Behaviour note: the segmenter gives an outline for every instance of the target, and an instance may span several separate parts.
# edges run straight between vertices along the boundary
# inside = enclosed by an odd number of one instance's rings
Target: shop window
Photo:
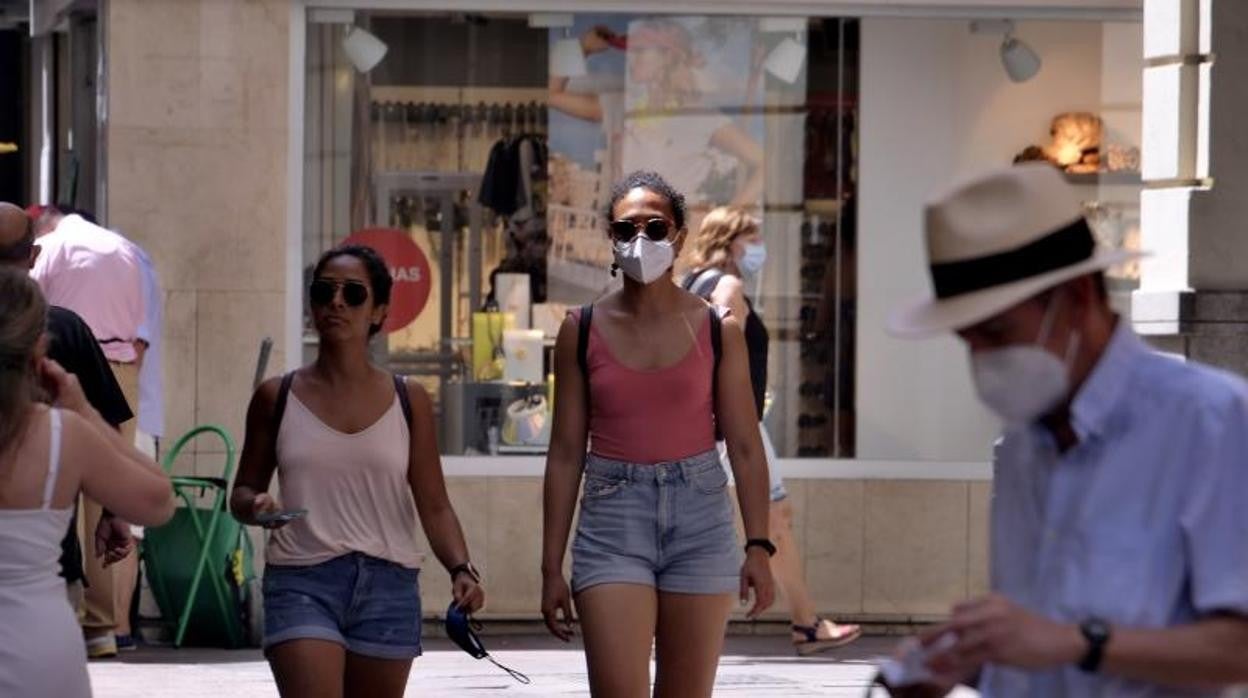
[[[354,13],[353,21],[389,47],[384,60],[362,75],[342,49],[343,25],[315,22],[309,25],[305,129],[304,264],[350,236],[400,235],[420,251],[391,269],[422,302],[373,347],[379,360],[426,383],[438,406],[444,454],[529,454],[545,452],[551,345],[566,309],[591,301],[614,288],[603,214],[610,183],[631,169],[657,169],[690,199],[692,231],[715,206],[742,205],[759,218],[768,248],[766,268],[744,281],[771,334],[766,424],[781,457],[849,457],[854,451],[857,82],[858,22],[829,20],[579,14],[569,23],[538,15],[438,13]],[[310,358],[316,338],[308,331],[304,340]]]

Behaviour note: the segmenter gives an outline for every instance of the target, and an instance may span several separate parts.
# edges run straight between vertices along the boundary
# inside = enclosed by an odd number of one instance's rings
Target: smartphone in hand
[[[256,521],[261,525],[287,523],[303,517],[307,514],[307,509],[297,509],[295,510],[268,512],[264,512],[256,515]]]

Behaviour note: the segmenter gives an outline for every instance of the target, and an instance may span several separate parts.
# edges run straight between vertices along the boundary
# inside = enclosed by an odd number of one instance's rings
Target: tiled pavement
[[[449,697],[482,696],[589,696],[580,647],[564,645],[544,636],[486,637],[486,643],[500,661],[528,674],[534,683],[522,686],[484,660],[474,660],[442,639],[426,641],[426,654],[415,663],[407,696]],[[90,668],[96,698],[275,698],[277,694],[263,657],[255,650],[231,651],[196,649],[143,648],[118,660],[91,663]],[[783,636],[732,636],[729,640],[720,668],[715,695],[748,697],[811,696],[862,697],[873,672],[869,659],[892,648],[895,638],[866,638],[846,649],[813,658],[798,658],[792,654]]]

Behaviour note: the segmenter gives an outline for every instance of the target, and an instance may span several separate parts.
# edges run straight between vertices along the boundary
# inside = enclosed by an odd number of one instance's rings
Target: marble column
[[[1144,7],[1145,73],[1144,77],[1142,245],[1154,255],[1142,264],[1141,285],[1133,300],[1134,327],[1160,347],[1193,359],[1248,374],[1248,201],[1248,135],[1242,128],[1248,113],[1248,89],[1242,79],[1248,66],[1248,3],[1231,0],[1146,0]]]

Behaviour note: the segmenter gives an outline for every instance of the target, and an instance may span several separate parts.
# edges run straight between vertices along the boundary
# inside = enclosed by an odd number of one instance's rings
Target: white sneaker
[[[110,632],[106,634],[86,640],[86,648],[88,659],[99,659],[112,658],[118,656],[118,650],[114,633]]]

